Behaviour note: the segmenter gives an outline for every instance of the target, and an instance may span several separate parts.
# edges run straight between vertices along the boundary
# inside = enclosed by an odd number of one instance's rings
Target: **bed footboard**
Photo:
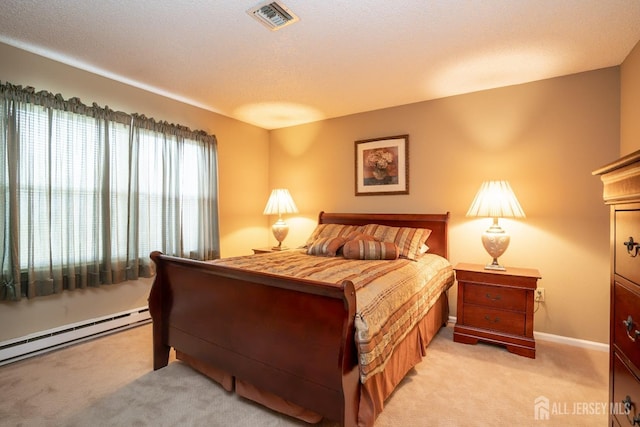
[[[305,280],[279,277],[163,255],[159,251],[150,254],[158,269],[149,298],[149,308],[153,323],[154,370],[167,366],[170,347],[210,364],[254,385],[347,426],[356,425],[359,400],[359,381],[356,348],[354,343],[355,293],[353,284],[347,280],[340,286]]]

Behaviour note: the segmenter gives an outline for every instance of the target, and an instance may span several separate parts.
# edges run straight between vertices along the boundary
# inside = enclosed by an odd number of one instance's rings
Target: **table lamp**
[[[510,242],[510,236],[498,223],[498,219],[507,217],[524,218],[525,214],[522,209],[516,197],[507,181],[487,181],[482,184],[473,201],[466,215],[469,217],[489,217],[493,218],[493,224],[482,234],[482,242],[485,249],[493,259],[491,263],[486,265],[485,269],[506,271],[506,268],[498,263],[498,259],[506,250]]]
[[[282,250],[287,248],[282,246],[282,243],[288,234],[289,228],[287,224],[282,218],[282,214],[294,213],[298,213],[298,210],[288,190],[286,189],[273,189],[263,213],[265,215],[278,215],[278,220],[272,225],[272,232],[279,244],[271,249],[276,250]]]

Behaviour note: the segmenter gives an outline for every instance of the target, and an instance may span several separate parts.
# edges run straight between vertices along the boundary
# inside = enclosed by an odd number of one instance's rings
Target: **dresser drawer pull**
[[[501,299],[501,295],[493,296],[492,297],[490,293],[486,293],[486,298],[491,300],[494,301],[500,301]]]
[[[627,241],[623,243],[626,247],[628,254],[632,257],[636,257],[638,254],[640,250],[640,244],[634,241],[633,237],[630,236],[628,241]]]
[[[628,421],[632,426],[636,426],[636,425],[640,426],[640,415],[635,415],[632,420],[629,416],[631,414],[632,410],[635,406],[635,405],[632,401],[630,396],[628,394],[622,401],[622,402],[626,416]]]
[[[640,335],[640,330],[631,331],[634,329],[634,322],[631,315],[629,315],[627,319],[628,320],[623,320],[628,338],[633,342],[637,341],[636,340]]]
[[[498,323],[500,320],[500,318],[498,317],[494,317],[496,318],[492,319],[487,315],[485,315],[484,318],[487,321],[494,323]]]

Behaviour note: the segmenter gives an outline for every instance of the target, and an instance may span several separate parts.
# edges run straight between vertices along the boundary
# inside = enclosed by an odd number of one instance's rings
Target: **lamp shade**
[[[263,213],[265,215],[278,215],[292,213],[298,213],[298,210],[288,190],[286,189],[273,189]]]
[[[504,218],[512,217],[519,218],[524,218],[525,214],[520,205],[515,195],[507,181],[487,181],[482,184],[473,201],[466,215],[469,217],[481,217]]]

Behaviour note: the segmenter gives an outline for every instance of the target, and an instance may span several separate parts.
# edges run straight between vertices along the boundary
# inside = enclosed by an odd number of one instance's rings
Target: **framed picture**
[[[409,158],[408,151],[409,139],[408,135],[395,136],[355,141],[355,196],[405,194],[409,194]]]

